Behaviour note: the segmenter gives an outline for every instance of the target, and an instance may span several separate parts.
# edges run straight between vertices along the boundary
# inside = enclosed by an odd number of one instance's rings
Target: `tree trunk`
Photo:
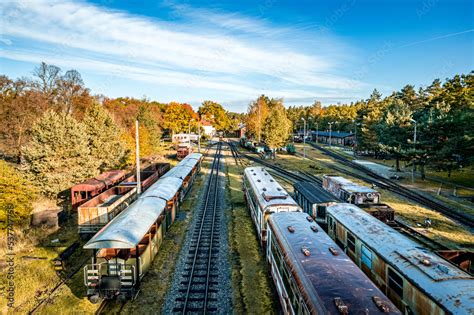
[[[400,159],[397,155],[396,160],[396,172],[400,172],[401,171],[400,168]]]
[[[420,163],[420,169],[421,179],[424,181],[426,179],[424,163]]]

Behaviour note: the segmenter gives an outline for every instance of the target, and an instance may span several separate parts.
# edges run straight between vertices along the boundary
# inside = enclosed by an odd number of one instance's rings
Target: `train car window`
[[[355,237],[351,233],[347,232],[347,245],[349,249],[352,253],[355,253]]]
[[[370,269],[372,269],[372,253],[366,246],[362,245],[361,248],[361,259],[362,263]]]
[[[87,192],[83,191],[81,191],[80,194],[81,194],[81,198],[82,200],[87,198]]]
[[[317,206],[317,211],[316,216],[319,218],[325,218],[326,214],[326,206],[320,205]]]
[[[403,298],[403,278],[395,272],[392,268],[388,267],[388,285],[399,297]]]

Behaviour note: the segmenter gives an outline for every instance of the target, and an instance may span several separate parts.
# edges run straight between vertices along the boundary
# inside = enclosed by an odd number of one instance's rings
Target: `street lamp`
[[[417,134],[417,121],[413,119],[410,119],[410,121],[414,123],[414,140],[413,138],[414,148],[415,152],[414,153],[413,163],[412,172],[412,182],[416,181],[415,180],[415,173],[416,169],[415,162],[416,146]]]
[[[316,143],[318,143],[318,139],[319,135],[318,132],[319,134],[319,125],[317,124],[319,124],[317,121],[316,126]]]
[[[306,140],[305,142],[306,138],[306,122],[305,118],[301,118],[304,122],[304,132],[303,137],[304,149],[303,147],[304,153],[304,158],[306,158]]]
[[[200,144],[201,132],[200,127],[201,129],[201,122],[199,119],[198,126],[198,151],[200,154]]]

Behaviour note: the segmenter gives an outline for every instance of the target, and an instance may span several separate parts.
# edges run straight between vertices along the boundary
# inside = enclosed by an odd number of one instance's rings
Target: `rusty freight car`
[[[157,181],[160,177],[170,170],[170,163],[155,163],[143,169],[140,173],[141,186],[141,190],[144,191]],[[137,178],[135,174],[134,174],[127,177],[124,181],[120,183],[123,186],[131,186],[136,185]]]
[[[376,204],[380,203],[380,193],[374,189],[361,185],[359,185],[343,177],[334,175],[323,175],[323,188],[331,193],[338,198],[345,202],[359,205],[360,204]]]
[[[404,235],[373,217],[355,205],[344,203],[327,207],[328,233],[336,242],[359,267],[366,274],[372,279],[392,301],[396,306],[406,314],[474,314],[474,277],[457,266],[439,256],[429,249],[424,248]]]
[[[271,270],[271,275],[275,283],[284,314],[401,314],[389,300],[349,258],[334,242],[325,232],[320,229],[309,215],[305,213],[281,212],[268,217],[268,236],[267,257]]]
[[[103,173],[93,178],[84,181],[71,187],[71,204],[73,209],[77,209],[78,206],[109,188],[115,185],[124,179],[126,175],[125,171],[121,170],[112,170]]]

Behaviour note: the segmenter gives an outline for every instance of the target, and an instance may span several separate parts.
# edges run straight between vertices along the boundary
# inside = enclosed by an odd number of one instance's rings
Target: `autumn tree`
[[[247,111],[247,116],[245,121],[246,127],[246,133],[251,137],[255,138],[259,142],[261,141],[263,133],[263,127],[269,112],[269,100],[267,96],[261,95],[258,99],[250,104]]]
[[[101,172],[102,171],[119,166],[125,161],[126,157],[125,149],[120,140],[120,131],[109,113],[102,105],[96,103],[87,110],[83,123],[89,138],[90,159],[98,161]]]
[[[228,129],[231,122],[224,109],[221,105],[215,102],[207,100],[203,102],[199,108],[198,112],[201,118],[206,120],[210,122],[216,130],[221,131]]]
[[[198,115],[193,111],[191,106],[187,104],[180,104],[175,102],[171,102],[166,108],[163,116],[164,120],[164,126],[170,130],[173,134],[187,131],[189,126],[190,122],[193,129],[195,129],[197,125]]]
[[[288,118],[284,107],[282,103],[278,104],[275,104],[269,113],[266,119],[263,127],[263,131],[265,136],[265,142],[274,153],[276,149],[281,147],[285,145],[291,133],[292,127],[291,121]]]
[[[98,161],[90,157],[89,138],[85,125],[75,120],[72,116],[52,111],[47,111],[41,119],[34,124],[31,131],[31,138],[22,151],[23,155],[22,168],[26,173],[31,181],[47,196],[52,197],[76,183],[84,179],[97,174],[99,165]]]

